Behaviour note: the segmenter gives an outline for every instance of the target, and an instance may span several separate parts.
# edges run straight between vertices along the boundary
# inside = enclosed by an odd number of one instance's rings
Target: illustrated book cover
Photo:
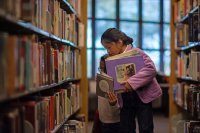
[[[113,78],[104,73],[98,74],[100,73],[97,73],[96,80],[96,92],[97,96],[101,96],[102,97],[107,98],[107,92],[109,91],[113,91]]]
[[[114,86],[114,91],[117,93],[123,92],[124,90],[124,85],[122,83],[124,82],[130,77],[136,74],[140,69],[144,67],[144,61],[142,56],[138,55],[134,55],[132,56],[128,56],[112,59],[110,61],[109,57],[107,60],[106,58],[106,64],[107,74],[111,77],[113,78]]]

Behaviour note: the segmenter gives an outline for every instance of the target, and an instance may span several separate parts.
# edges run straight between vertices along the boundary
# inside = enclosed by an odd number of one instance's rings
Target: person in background
[[[139,128],[139,132],[142,133],[153,133],[154,131],[153,116],[152,105],[152,101],[156,99],[162,95],[162,91],[155,77],[156,75],[156,70],[155,66],[153,62],[150,58],[145,52],[138,48],[134,48],[132,45],[133,41],[133,39],[128,36],[124,33],[116,28],[109,28],[102,34],[101,38],[101,42],[104,48],[106,49],[109,56],[113,56],[127,51],[133,49],[139,52],[139,54],[143,57],[144,63],[144,67],[139,70],[136,74],[130,77],[123,83],[124,85],[125,92],[118,96],[118,101],[121,107],[120,114],[120,133],[135,133],[136,131],[136,125],[135,118],[137,117]]]
[[[117,98],[114,92],[108,92],[108,95],[109,99],[98,96],[98,111],[99,119],[101,123],[101,129],[102,133],[119,133],[120,123],[120,107],[117,101]],[[107,54],[103,56],[102,56],[100,60],[99,69],[100,67],[100,73],[106,73],[105,60],[108,56]]]
[[[92,129],[92,133],[102,133],[101,128],[101,121],[99,119],[99,114],[98,109],[97,109],[94,115],[93,125]]]

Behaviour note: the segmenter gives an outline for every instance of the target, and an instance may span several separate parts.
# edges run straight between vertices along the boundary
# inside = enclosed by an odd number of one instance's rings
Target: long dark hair
[[[132,46],[133,40],[133,39],[125,34],[125,33],[116,28],[110,28],[108,29],[102,34],[101,38],[101,42],[103,41],[108,43],[113,42],[117,43],[119,40],[122,40],[123,44],[127,45],[131,44]]]
[[[104,64],[105,65],[105,61],[106,57],[107,59],[109,55],[107,54],[106,54],[102,56],[101,55],[100,62],[103,62]],[[107,73],[106,66],[105,66],[104,67],[104,68],[103,72]]]

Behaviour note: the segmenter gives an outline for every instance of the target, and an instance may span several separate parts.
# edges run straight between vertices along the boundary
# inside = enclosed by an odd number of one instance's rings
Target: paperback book
[[[98,74],[100,73],[97,73],[96,82],[96,92],[97,96],[101,96],[102,97],[107,98],[107,92],[109,91],[113,91],[113,78],[104,73]]]

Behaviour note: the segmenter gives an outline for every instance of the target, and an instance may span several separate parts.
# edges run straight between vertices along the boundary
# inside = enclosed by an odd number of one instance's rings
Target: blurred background
[[[99,61],[101,56],[107,52],[102,46],[100,40],[102,33],[108,28],[113,27],[118,28],[124,32],[134,40],[134,46],[143,49],[151,58],[154,62],[156,66],[157,72],[157,78],[163,90],[163,96],[157,100],[153,102],[153,106],[155,114],[155,126],[158,131],[155,133],[165,132],[169,132],[168,127],[168,108],[169,110],[168,102],[169,98],[168,93],[168,85],[170,70],[170,15],[171,11],[170,7],[170,0],[88,0],[88,7],[87,36],[87,75],[89,79],[89,98],[88,100],[89,104],[88,115],[91,127],[93,123],[94,113],[97,108],[97,98],[95,90],[95,77],[98,70]]]

